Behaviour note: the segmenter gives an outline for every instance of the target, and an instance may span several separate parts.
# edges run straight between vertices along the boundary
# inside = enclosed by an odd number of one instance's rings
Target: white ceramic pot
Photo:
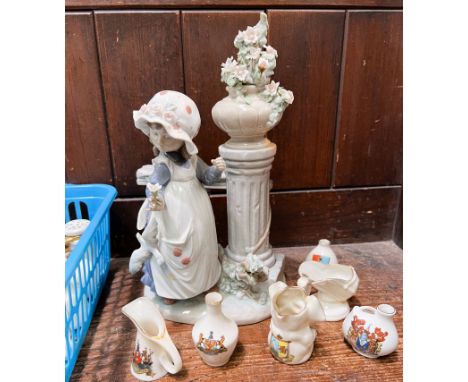
[[[221,307],[223,299],[222,295],[216,292],[206,294],[205,300],[207,309],[206,314],[195,323],[192,332],[192,339],[201,357],[206,364],[216,367],[226,364],[229,360],[237,344],[238,338],[238,328],[235,322],[223,314]]]
[[[241,142],[262,140],[267,132],[279,123],[282,113],[273,124],[269,122],[270,115],[273,111],[273,105],[267,102],[258,95],[264,89],[258,88],[254,85],[247,85],[242,88],[241,93],[227,89],[232,93],[214,105],[212,109],[212,116],[215,124],[230,136],[232,142],[242,141]]]
[[[289,287],[283,282],[279,281],[271,285],[269,289],[271,304],[271,316],[270,331],[268,337],[268,342],[272,355],[278,360],[284,363],[291,364],[299,364],[307,361],[310,357],[313,351],[316,334],[316,330],[311,327],[316,308],[317,299],[313,296],[307,296],[303,288],[299,287]]]
[[[332,249],[330,245],[330,241],[326,239],[320,239],[318,245],[310,251],[307,255],[305,260],[308,260],[318,262],[325,264],[336,264],[338,263],[336,255]]]
[[[347,341],[357,353],[369,358],[375,358],[387,355],[395,351],[398,346],[398,334],[393,319],[396,311],[393,306],[386,304],[380,304],[377,309],[367,306],[355,306],[345,319],[342,326],[343,334]]]

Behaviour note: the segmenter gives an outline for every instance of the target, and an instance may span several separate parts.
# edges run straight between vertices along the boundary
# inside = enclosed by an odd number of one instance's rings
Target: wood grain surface
[[[145,135],[134,127],[132,112],[148,102],[154,94],[161,90],[167,89],[183,91],[182,49],[179,11],[143,11],[141,12],[96,12],[96,27],[98,39],[105,99],[108,116],[108,124],[114,171],[114,180],[120,196],[135,195],[144,195],[144,187],[137,186],[135,174],[138,168],[150,162],[152,157],[152,146]]]
[[[340,73],[342,43],[345,15],[344,11],[273,10],[268,12],[270,27],[269,43],[278,50],[277,68],[273,79],[278,81],[287,89],[293,91],[295,98],[294,103],[287,108],[280,123],[269,134],[270,140],[278,144],[272,175],[274,189],[304,189],[330,186],[331,180]]]
[[[318,242],[319,238],[328,238],[334,243],[346,243],[385,240],[391,240],[393,236],[394,219],[398,206],[399,196],[401,191],[401,187],[372,188],[283,192],[273,192],[270,196],[272,211],[272,221],[270,237],[270,241],[273,246],[290,246],[311,245]],[[130,255],[139,245],[135,237],[137,214],[142,203],[142,198],[116,199],[111,209],[111,242],[113,257],[125,257]],[[225,195],[212,195],[211,200],[214,213],[218,240],[223,246],[227,246],[227,212]]]
[[[376,306],[381,303],[387,303],[396,307],[395,323],[400,337],[397,351],[387,356],[376,359],[369,359],[355,353],[343,339],[341,330],[342,322],[321,322],[313,324],[318,333],[311,359],[303,364],[291,366],[276,361],[270,353],[266,341],[269,329],[269,319],[257,324],[240,327],[238,344],[229,363],[223,367],[213,368],[204,364],[198,355],[191,339],[192,326],[166,321],[168,331],[180,353],[184,366],[178,374],[165,376],[161,381],[303,381],[328,382],[332,381],[387,382],[402,381],[403,345],[403,309],[402,252],[393,242],[378,242],[332,246],[340,263],[352,265],[360,277],[360,285],[356,295],[350,301],[350,305],[365,305]],[[130,365],[136,333],[134,326],[121,312],[122,306],[142,295],[142,286],[137,275],[132,277],[127,270],[128,259],[111,259],[110,273],[71,378],[72,382],[89,382],[93,381],[118,382],[135,381],[130,372]],[[293,285],[297,279],[297,269],[310,247],[279,248],[274,251],[286,254],[285,272],[288,283]]]
[[[403,128],[402,113],[403,80],[402,73],[402,11],[350,11],[345,39],[345,54],[342,83],[341,106],[339,113],[338,136],[336,156],[336,186],[354,186],[402,184],[402,132]]]
[[[227,96],[226,85],[221,82],[221,64],[230,56],[236,57],[237,51],[233,44],[234,38],[240,29],[245,29],[247,25],[255,25],[259,18],[259,11],[226,11],[220,12],[192,11],[182,13],[184,61],[185,84],[186,94],[193,99],[200,111],[202,123],[198,136],[194,140],[199,150],[200,155],[208,164],[211,159],[219,156],[218,147],[229,139],[228,135],[222,131],[214,124],[211,114],[211,110],[216,102]]]
[[[312,7],[327,7],[332,8],[336,7],[347,8],[361,7],[370,8],[396,8],[400,8],[404,5],[402,0],[120,0],[116,1],[102,0],[65,0],[66,9],[122,9],[131,8],[135,9],[142,8],[210,8],[256,8],[263,7],[267,8],[280,7],[299,7],[303,8]]]
[[[66,62],[65,79],[66,83],[65,114],[65,155],[66,181],[70,183],[113,183],[107,134],[98,58],[92,12],[65,14]]]

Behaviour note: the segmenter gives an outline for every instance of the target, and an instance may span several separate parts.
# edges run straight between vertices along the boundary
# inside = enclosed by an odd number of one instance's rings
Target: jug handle
[[[166,332],[162,338],[156,340],[157,343],[164,351],[160,359],[162,365],[166,371],[172,374],[175,374],[181,370],[182,366],[182,361],[179,353],[177,349],[172,341]]]

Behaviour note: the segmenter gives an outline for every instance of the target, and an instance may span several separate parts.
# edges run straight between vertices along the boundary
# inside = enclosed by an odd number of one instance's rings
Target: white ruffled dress
[[[143,235],[145,239],[155,243],[161,255],[158,260],[154,255],[150,258],[151,271],[156,293],[161,297],[180,300],[193,297],[213,287],[219,279],[221,272],[221,267],[218,257],[218,249],[215,223],[211,204],[208,194],[196,176],[196,168],[198,157],[194,155],[182,165],[178,165],[164,155],[160,155],[152,161],[155,166],[163,162],[169,169],[171,178],[164,190],[163,197],[165,205],[163,210],[150,213],[150,219]]]

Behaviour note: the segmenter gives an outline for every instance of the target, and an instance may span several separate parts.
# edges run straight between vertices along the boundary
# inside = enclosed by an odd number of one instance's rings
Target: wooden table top
[[[392,242],[376,242],[333,246],[340,263],[352,265],[360,277],[360,285],[356,295],[350,301],[350,305],[365,305],[376,306],[381,303],[388,303],[396,308],[395,322],[400,337],[398,350],[390,355],[376,359],[369,359],[355,353],[343,339],[341,328],[342,322],[319,322],[314,325],[318,332],[312,356],[305,364],[291,366],[275,361],[268,348],[267,339],[270,319],[251,325],[239,327],[239,342],[229,362],[224,367],[212,368],[202,362],[192,342],[191,336],[192,326],[166,321],[168,332],[179,351],[183,362],[183,369],[175,375],[167,375],[160,381],[209,381],[213,380],[236,381],[351,381],[402,381],[403,345],[403,296],[402,251]],[[143,294],[143,288],[138,276],[131,276],[128,271],[128,259],[112,259],[108,278],[71,378],[72,382],[105,381],[136,381],[129,372],[136,332],[132,322],[121,313],[121,307]],[[276,248],[275,252],[286,254],[285,272],[288,283],[295,284],[298,267],[310,247]]]

